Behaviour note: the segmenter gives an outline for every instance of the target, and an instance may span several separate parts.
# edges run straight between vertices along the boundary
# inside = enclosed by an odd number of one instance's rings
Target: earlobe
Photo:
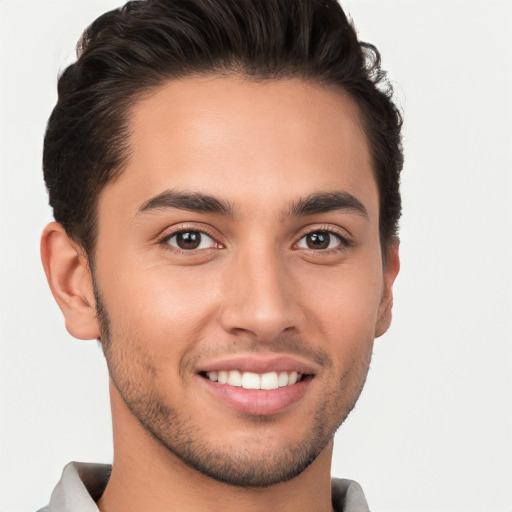
[[[383,290],[375,332],[375,338],[379,337],[387,331],[391,323],[393,302],[393,284],[398,274],[400,268],[399,249],[399,242],[397,238],[388,250],[386,261],[385,259],[383,278]]]
[[[94,292],[91,275],[86,255],[77,243],[69,238],[62,225],[56,222],[52,222],[44,229],[41,240],[41,257],[46,276],[52,293],[64,316],[67,330],[74,337],[80,339],[97,339],[100,335],[99,327],[96,315]]]

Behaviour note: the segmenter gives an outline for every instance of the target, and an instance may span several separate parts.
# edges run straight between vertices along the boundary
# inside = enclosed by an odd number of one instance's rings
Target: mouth
[[[252,415],[272,415],[280,412],[300,401],[310,387],[315,375],[314,369],[309,365],[290,357],[277,357],[266,359],[247,357],[215,362],[201,369],[198,373],[211,396],[217,399],[222,403],[241,412]]]
[[[221,370],[217,371],[203,372],[203,376],[213,382],[216,382],[221,385],[227,385],[237,387],[241,387],[248,390],[274,390],[285,387],[291,386],[301,381],[305,376],[305,374],[294,371],[289,372],[285,371],[273,371],[261,374],[247,371],[235,370]]]

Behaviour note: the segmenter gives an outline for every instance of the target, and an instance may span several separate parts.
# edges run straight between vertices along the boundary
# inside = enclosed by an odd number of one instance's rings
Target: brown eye
[[[197,249],[201,242],[201,234],[198,232],[184,232],[176,234],[176,242],[178,246],[182,249],[186,249],[190,250]]]
[[[329,246],[330,240],[330,234],[325,232],[321,232],[319,233],[311,233],[306,236],[306,243],[309,248],[314,249],[325,249]]]
[[[317,232],[312,232],[306,235],[300,239],[297,245],[300,248],[316,250],[321,250],[330,249],[340,245],[342,239],[337,235],[327,231],[315,231]]]
[[[199,231],[181,231],[168,238],[167,243],[172,246],[181,250],[190,251],[211,248],[216,246],[215,242],[211,237],[204,233]]]

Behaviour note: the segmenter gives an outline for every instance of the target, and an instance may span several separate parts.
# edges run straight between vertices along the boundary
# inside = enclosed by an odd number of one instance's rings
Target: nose
[[[262,342],[271,342],[284,332],[290,333],[300,331],[303,320],[303,313],[297,301],[297,289],[291,274],[285,263],[279,260],[278,256],[271,251],[261,251],[248,254],[240,254],[231,264],[226,274],[224,281],[223,305],[221,309],[220,320],[223,329],[231,334],[250,334]]]

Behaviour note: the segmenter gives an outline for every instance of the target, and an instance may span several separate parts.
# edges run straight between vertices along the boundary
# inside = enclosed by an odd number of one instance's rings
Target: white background
[[[401,232],[402,271],[397,282],[394,323],[388,334],[378,340],[367,385],[358,405],[337,436],[333,473],[360,481],[373,510],[383,512],[512,512],[512,343],[510,329],[512,314],[512,156],[511,1],[351,1],[344,2],[363,38],[378,45],[406,114],[404,136],[406,163],[403,175],[404,214]],[[40,161],[44,126],[56,99],[56,75],[74,58],[74,45],[84,27],[99,14],[118,5],[118,1],[36,1],[0,0],[1,123],[0,228],[0,399],[0,510],[4,512],[33,511],[46,503],[64,465],[70,460],[111,461],[111,440],[106,369],[97,342],[74,341],[65,331],[61,315],[47,288],[38,254],[39,233],[51,217],[43,184]]]

